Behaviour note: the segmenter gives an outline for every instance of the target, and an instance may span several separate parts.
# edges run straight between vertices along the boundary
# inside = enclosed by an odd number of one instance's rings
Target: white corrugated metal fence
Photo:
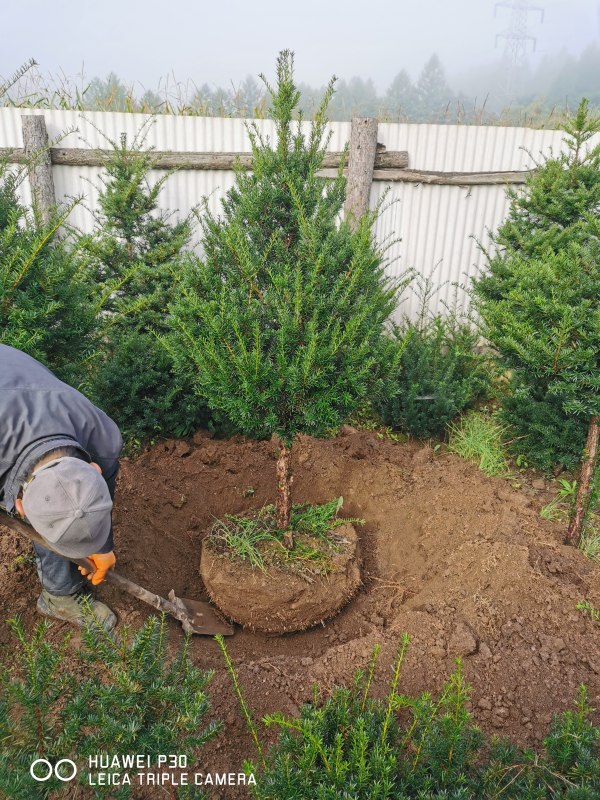
[[[398,276],[410,267],[427,276],[435,267],[434,280],[440,288],[430,307],[434,313],[454,296],[453,283],[466,284],[484,262],[475,240],[489,242],[487,231],[496,229],[507,212],[506,190],[501,186],[456,186],[374,181],[370,195],[373,208],[387,191],[384,205],[375,232],[380,242],[401,238],[388,249],[389,273]],[[410,169],[460,172],[521,170],[533,167],[538,156],[562,149],[562,132],[506,127],[379,123],[378,140],[389,150],[408,150]],[[21,114],[43,112],[51,141],[61,138],[60,147],[108,148],[107,139],[118,140],[123,132],[131,143],[149,117],[141,114],[63,111],[40,111],[0,107],[0,147],[22,147]],[[149,123],[146,144],[160,150],[203,152],[242,152],[251,150],[244,121],[239,119],[158,115]],[[206,196],[213,211],[219,211],[221,197],[233,184],[234,172],[219,170],[180,170],[169,179],[160,196],[160,208],[185,215]],[[102,168],[53,166],[56,200],[83,195],[85,201],[74,209],[70,222],[87,232],[93,225],[92,213],[96,208]],[[350,137],[350,122],[333,123],[329,150],[341,151]],[[416,297],[407,297],[398,312],[414,315],[417,309]],[[274,127],[270,120],[255,120],[261,132],[273,137]],[[465,308],[469,300],[462,290],[458,293],[459,303]],[[29,202],[27,182],[23,183],[23,201]],[[163,176],[163,171],[154,171],[150,178]]]

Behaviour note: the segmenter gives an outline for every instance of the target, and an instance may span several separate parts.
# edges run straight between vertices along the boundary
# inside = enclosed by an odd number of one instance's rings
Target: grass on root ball
[[[346,542],[342,535],[336,534],[335,529],[346,523],[364,524],[364,520],[357,518],[343,518],[337,516],[344,499],[340,497],[321,505],[303,504],[293,504],[290,528],[294,534],[294,546],[289,550],[284,544],[284,532],[277,527],[274,505],[266,505],[257,511],[239,515],[227,515],[215,521],[208,536],[208,541],[213,548],[234,558],[247,562],[253,567],[266,572],[269,566],[284,566],[294,572],[304,575],[324,575],[331,571],[333,554],[342,550]]]

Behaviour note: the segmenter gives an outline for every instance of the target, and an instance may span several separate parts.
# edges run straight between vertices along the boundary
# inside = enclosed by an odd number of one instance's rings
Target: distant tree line
[[[591,108],[600,108],[600,45],[592,44],[577,57],[562,53],[546,56],[535,70],[526,67],[515,74],[504,61],[481,66],[454,80],[460,89],[452,88],[439,57],[433,53],[414,80],[406,69],[400,69],[384,92],[378,92],[373,80],[356,76],[338,81],[329,112],[332,120],[347,120],[354,116],[374,116],[384,121],[490,124],[558,125],[563,112],[576,108],[581,98],[587,96]],[[91,81],[46,77],[34,69],[27,72],[4,98],[4,104],[53,108],[75,108],[79,110],[132,111],[230,117],[264,117],[268,110],[265,88],[257,79],[249,75],[240,84],[227,87],[165,80],[156,90],[137,91],[112,71],[106,78],[95,77]],[[301,109],[306,118],[312,117],[325,88],[300,83]]]

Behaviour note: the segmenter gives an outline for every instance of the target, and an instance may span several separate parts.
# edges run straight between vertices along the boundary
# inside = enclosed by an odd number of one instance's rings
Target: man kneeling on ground
[[[112,509],[122,441],[117,425],[81,393],[58,379],[53,373],[35,359],[12,347],[0,344],[0,507],[27,520],[33,527],[60,555],[34,543],[37,569],[42,588],[36,607],[41,614],[83,626],[82,602],[85,598],[96,617],[108,631],[116,625],[116,617],[110,608],[93,597],[81,575],[87,575],[93,585],[100,584],[117,561],[113,550]],[[97,570],[92,574],[67,559],[88,557]]]

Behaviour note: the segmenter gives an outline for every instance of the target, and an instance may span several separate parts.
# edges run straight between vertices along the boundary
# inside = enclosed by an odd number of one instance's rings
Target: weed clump
[[[577,602],[576,608],[581,611],[585,614],[589,616],[594,622],[600,624],[600,610],[596,608],[588,601],[583,601]]]
[[[472,411],[464,416],[458,423],[449,425],[449,440],[448,449],[467,460],[474,461],[488,476],[508,477],[512,475],[507,459],[504,443],[509,427],[500,423],[492,416],[479,412]]]

